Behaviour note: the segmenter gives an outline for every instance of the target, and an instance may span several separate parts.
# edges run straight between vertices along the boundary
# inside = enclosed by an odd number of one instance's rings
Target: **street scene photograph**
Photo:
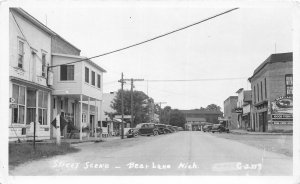
[[[1,14],[7,23],[8,37],[7,86],[6,90],[9,98],[9,105],[4,106],[8,122],[3,128],[7,130],[8,168],[8,176],[291,176],[295,175],[293,143],[294,130],[293,126],[293,47],[295,26],[293,2],[266,2],[260,5],[223,4],[219,5],[192,1],[126,1],[98,1],[86,3],[79,1],[64,1],[56,4],[45,1],[34,4],[27,3],[11,4]]]

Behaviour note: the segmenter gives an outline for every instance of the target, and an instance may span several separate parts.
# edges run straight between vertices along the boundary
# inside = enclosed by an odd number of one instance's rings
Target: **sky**
[[[155,102],[168,102],[161,106],[167,105],[178,109],[193,109],[203,107],[213,103],[223,107],[224,100],[230,96],[237,95],[236,91],[241,88],[250,89],[250,83],[246,80],[252,76],[254,69],[273,53],[292,52],[293,30],[293,18],[291,8],[288,3],[284,4],[273,3],[256,6],[250,6],[230,4],[219,5],[189,1],[165,1],[161,2],[153,1],[127,1],[127,4],[117,0],[111,3],[107,1],[88,1],[84,3],[80,1],[54,1],[55,3],[18,4],[23,9],[81,50],[81,55],[90,57],[104,53],[146,40],[167,32],[186,26],[235,7],[240,8],[227,14],[156,40],[116,53],[92,60],[107,71],[104,75],[104,92],[117,91],[120,87],[120,83],[116,82],[121,78],[122,71],[125,78],[145,79],[141,82],[135,82],[135,90],[141,90],[153,98]],[[154,82],[150,80],[189,80],[192,79],[208,79],[200,81],[170,82]],[[130,89],[130,83],[126,83],[125,89]],[[233,80],[228,80],[228,78],[240,78]]]

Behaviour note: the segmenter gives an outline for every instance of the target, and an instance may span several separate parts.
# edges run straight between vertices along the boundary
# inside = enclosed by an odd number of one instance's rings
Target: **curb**
[[[243,132],[231,131],[229,132],[233,134],[244,135],[293,135],[293,133],[257,133]]]

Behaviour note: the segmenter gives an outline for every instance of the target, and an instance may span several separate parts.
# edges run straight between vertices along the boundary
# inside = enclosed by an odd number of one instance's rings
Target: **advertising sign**
[[[243,113],[243,108],[235,108],[234,111],[236,113]]]
[[[290,124],[293,120],[293,97],[289,96],[283,97],[285,96],[281,96],[274,101],[272,102],[271,113],[272,113],[271,116],[273,122],[277,124]]]

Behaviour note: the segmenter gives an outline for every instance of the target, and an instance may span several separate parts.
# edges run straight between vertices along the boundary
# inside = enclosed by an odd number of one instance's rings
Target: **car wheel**
[[[135,132],[134,137],[137,137],[138,135],[138,133],[136,133]]]
[[[153,134],[153,136],[157,136],[158,132],[156,131],[154,131]]]
[[[215,133],[213,130],[212,133]]]

